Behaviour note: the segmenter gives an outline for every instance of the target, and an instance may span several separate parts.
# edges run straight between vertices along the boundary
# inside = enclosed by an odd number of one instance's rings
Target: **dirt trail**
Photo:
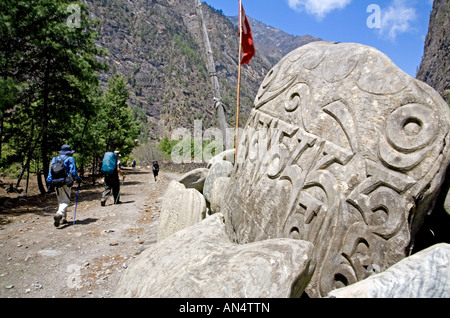
[[[179,174],[167,172],[160,172],[159,180],[155,182],[151,171],[142,169],[128,169],[126,178],[121,189],[121,204],[113,205],[113,199],[109,198],[104,208],[99,205],[104,185],[82,185],[77,206],[75,226],[72,224],[75,206],[76,188],[72,192],[73,204],[68,209],[68,224],[54,227],[53,216],[57,209],[56,194],[49,194],[17,199],[4,203],[0,210],[0,298],[8,297],[19,298],[85,297],[90,298],[113,297],[117,282],[133,257],[150,245],[156,243],[156,235],[163,194],[171,180],[178,178]]]

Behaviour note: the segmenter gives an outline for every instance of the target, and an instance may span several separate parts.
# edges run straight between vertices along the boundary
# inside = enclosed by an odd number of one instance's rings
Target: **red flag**
[[[252,35],[251,28],[244,10],[242,4],[241,5],[241,16],[240,23],[242,23],[241,27],[240,25],[240,30],[242,30],[242,42],[243,56],[241,62],[241,64],[248,64],[255,53],[255,49],[253,40]]]

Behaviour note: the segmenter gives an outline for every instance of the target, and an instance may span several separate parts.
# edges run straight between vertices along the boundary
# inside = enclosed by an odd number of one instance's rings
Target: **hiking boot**
[[[114,204],[122,204],[122,202],[120,201],[118,201]]]
[[[62,218],[62,215],[58,214],[55,214],[54,219],[54,226],[57,227],[60,225],[60,222]]]
[[[101,206],[105,206],[106,202],[105,201],[101,201]]]

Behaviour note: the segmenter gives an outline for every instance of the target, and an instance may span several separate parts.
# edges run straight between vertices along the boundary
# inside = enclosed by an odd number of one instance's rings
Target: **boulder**
[[[450,136],[449,132],[450,112],[448,105],[436,91],[426,84],[413,78],[399,69],[386,55],[371,47],[350,43],[333,43],[322,41],[308,44],[289,53],[269,72],[261,85],[247,123],[240,136],[236,162],[221,208],[226,220],[227,233],[233,241],[243,244],[274,238],[294,238],[314,243],[318,266],[306,291],[309,297],[325,297],[330,291],[363,280],[372,274],[365,269],[376,263],[383,271],[408,256],[415,235],[422,225],[424,217],[433,207],[449,163]]]
[[[122,297],[145,298],[152,297],[175,298],[244,298],[297,297],[302,294],[312,275],[314,268],[314,259],[313,246],[310,242],[288,239],[277,239],[243,245],[238,245],[231,242],[226,235],[223,215],[219,214],[214,215],[191,227],[180,231],[145,250],[132,261],[120,279],[114,297]]]
[[[205,168],[198,168],[188,172],[179,178],[181,179],[177,180],[187,188],[197,189],[196,190],[202,193],[203,191],[204,184],[209,171],[209,169]]]
[[[437,244],[404,259],[381,273],[369,277],[369,278],[346,287],[331,291],[328,296],[331,298],[450,298],[450,244]]]
[[[157,241],[159,242],[165,239],[169,236],[178,231],[198,223],[206,217],[206,203],[204,198],[200,192],[194,189],[186,189],[184,185],[174,180],[173,180],[166,189],[163,200],[161,209],[157,235]]]
[[[230,176],[233,169],[233,165],[231,162],[223,160],[217,160],[211,167],[207,177],[204,185],[203,194],[207,202],[211,202],[211,191],[214,183],[217,178],[224,177],[228,177]]]
[[[235,149],[228,149],[210,159],[208,163],[207,168],[211,168],[211,167],[215,162],[224,160],[227,161],[232,162],[230,163],[234,164],[235,158]]]
[[[221,209],[221,207],[223,203],[224,195],[228,187],[230,179],[229,177],[220,177],[215,180],[215,181],[212,188],[210,196],[210,209],[212,213],[219,213]]]
[[[446,195],[443,207],[445,211],[448,215],[449,217],[450,215],[450,191],[448,191]]]

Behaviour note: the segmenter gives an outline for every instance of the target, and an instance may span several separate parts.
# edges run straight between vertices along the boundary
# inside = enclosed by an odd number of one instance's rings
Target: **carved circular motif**
[[[389,143],[397,150],[406,153],[414,152],[429,145],[434,139],[438,130],[438,124],[435,118],[433,109],[420,104],[408,104],[397,109],[391,114],[387,120],[386,133]]]
[[[304,83],[300,83],[295,85],[288,91],[287,98],[285,102],[285,107],[286,111],[291,112],[297,110],[299,106],[306,107],[307,107],[310,93],[309,87],[305,84]]]

